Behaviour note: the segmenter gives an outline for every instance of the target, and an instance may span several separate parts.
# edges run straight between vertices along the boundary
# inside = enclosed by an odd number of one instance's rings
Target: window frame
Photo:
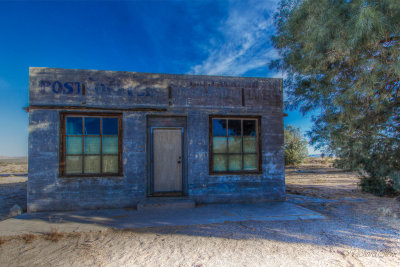
[[[119,177],[123,176],[122,159],[122,137],[123,132],[122,119],[122,113],[114,113],[92,112],[60,112],[60,117],[59,148],[59,177],[69,178],[74,177]],[[78,117],[82,118],[87,117],[113,118],[118,118],[118,173],[79,173],[69,174],[65,173],[66,153],[66,117]],[[102,163],[102,154],[100,154],[100,160]],[[84,158],[84,149],[81,154]],[[84,134],[83,132],[82,138],[84,138]],[[103,135],[100,135],[102,139]]]
[[[261,133],[261,116],[253,115],[209,115],[209,175],[231,175],[254,174],[262,174],[262,166]],[[256,125],[257,157],[257,170],[246,170],[232,171],[226,170],[228,171],[214,171],[213,156],[214,155],[213,150],[213,119],[225,119],[230,120],[228,119],[237,120],[239,119],[243,121],[247,119],[250,120],[256,120]],[[242,143],[243,141],[243,128],[242,126],[241,131]],[[242,149],[241,155],[245,154]],[[229,163],[229,156],[228,158],[228,165]],[[243,156],[242,158],[242,165],[243,163]]]

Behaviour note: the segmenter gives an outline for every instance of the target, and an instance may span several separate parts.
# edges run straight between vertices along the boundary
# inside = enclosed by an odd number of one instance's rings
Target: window
[[[60,165],[60,174],[63,176],[87,176],[110,175],[122,175],[121,160],[122,151],[121,136],[121,114],[98,115],[90,114],[73,114],[63,113],[61,116],[61,142]]]
[[[259,145],[260,141],[259,135],[260,121],[259,117],[250,118],[234,117],[210,117],[210,172],[215,174],[222,173],[259,173],[261,168],[260,151]]]

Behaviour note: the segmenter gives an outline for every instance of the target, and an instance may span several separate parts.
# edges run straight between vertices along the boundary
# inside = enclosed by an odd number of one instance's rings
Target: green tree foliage
[[[277,31],[273,39],[274,46],[280,51],[281,59],[272,62],[271,67],[287,72],[285,88],[288,97],[285,104],[289,108],[299,108],[304,113],[312,111],[317,114],[314,118],[314,126],[309,134],[313,143],[335,155],[340,159],[336,164],[342,167],[354,170],[359,170],[362,175],[361,185],[364,190],[380,195],[400,191],[400,64],[400,0],[281,0],[279,12],[275,16]]]
[[[307,141],[305,141],[301,134],[299,130],[289,125],[290,126],[285,126],[284,133],[284,151],[285,165],[296,165],[301,164],[308,155],[307,145]]]

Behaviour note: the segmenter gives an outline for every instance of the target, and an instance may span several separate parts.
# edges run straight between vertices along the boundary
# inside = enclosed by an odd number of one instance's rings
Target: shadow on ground
[[[26,212],[27,202],[27,191],[26,186],[27,188],[27,183],[25,180],[24,182],[6,183],[0,183],[0,221],[8,218],[8,215],[11,207],[16,204],[20,206]]]
[[[244,221],[229,221],[216,223],[182,226],[172,226],[154,227],[130,230],[126,229],[118,229],[117,225],[126,222],[132,210],[122,210],[104,219],[93,211],[93,215],[87,216],[84,212],[82,216],[73,215],[60,217],[55,215],[34,220],[45,221],[51,223],[42,231],[49,232],[53,226],[55,230],[61,224],[71,222],[86,225],[88,229],[92,227],[93,220],[98,228],[93,228],[95,231],[106,225],[114,225],[117,231],[137,233],[148,233],[223,238],[236,240],[249,239],[259,239],[302,244],[311,244],[344,247],[349,246],[369,250],[386,249],[400,243],[400,230],[389,223],[384,223],[369,212],[371,208],[370,203],[382,206],[382,203],[369,202],[363,203],[341,201],[331,203],[327,202],[317,203],[301,203],[302,206],[325,216],[326,220],[306,220],[297,218],[287,221],[257,221],[255,217]],[[329,184],[310,184],[288,185],[288,189],[300,194],[304,194],[306,190],[310,190],[310,195],[331,197],[337,199],[343,197],[361,197],[353,194],[354,186],[343,189],[342,182],[354,183],[345,177],[337,177],[333,179],[329,178]],[[16,203],[26,209],[26,182],[0,184],[0,220],[6,219],[10,208]],[[320,177],[314,173],[301,173],[301,177],[296,177],[292,182],[299,181],[303,176],[306,180],[314,176],[314,181]],[[347,174],[341,171],[333,170],[330,174]],[[235,214],[219,214],[229,218]]]
[[[352,247],[369,250],[386,249],[399,246],[400,238],[400,232],[386,225],[379,224],[374,218],[364,214],[358,213],[354,203],[317,203],[306,206],[323,214],[328,219],[322,220],[304,220],[300,218],[293,220],[279,221],[259,221],[255,220],[239,221],[226,221],[223,223],[216,223],[195,225],[173,226],[162,226],[134,229],[123,229],[129,222],[126,221],[131,211],[109,212],[114,212],[112,216],[100,217],[95,214],[87,218],[74,215],[59,217],[56,215],[40,219],[50,221],[57,228],[58,225],[68,222],[72,222],[84,224],[95,221],[97,226],[106,225],[111,225],[115,231],[138,233],[150,233],[172,235],[185,235],[189,236],[221,238],[239,240],[248,239],[255,240],[259,239],[270,240],[300,244],[307,244],[346,247]],[[223,216],[230,216],[228,213]],[[100,229],[92,229],[95,231]]]

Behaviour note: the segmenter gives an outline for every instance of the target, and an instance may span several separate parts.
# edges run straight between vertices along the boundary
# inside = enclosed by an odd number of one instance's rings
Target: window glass
[[[227,169],[227,156],[222,154],[223,155],[218,154],[215,154],[213,158],[213,162],[214,170],[217,171],[226,171]]]
[[[67,136],[66,139],[66,154],[82,154],[82,138],[80,135],[79,137],[73,136]]]
[[[212,118],[212,151],[210,151],[212,159],[212,171],[216,172],[237,173],[249,171],[252,172],[259,170],[259,154],[257,126],[258,119],[234,118]]]
[[[100,137],[95,137],[89,136],[91,137],[85,137],[84,141],[85,143],[84,142],[85,149],[84,147],[85,153],[86,154],[100,154],[101,148],[101,141]]]
[[[244,157],[244,170],[256,170],[257,168],[257,155],[255,154],[245,154]]]
[[[239,155],[230,155],[229,158],[229,171],[237,171],[242,169],[242,156],[241,154]]]
[[[226,120],[224,119],[213,119],[213,136],[225,136],[227,135],[226,126]]]
[[[231,136],[241,136],[241,120],[228,120],[228,135]]]
[[[100,135],[100,118],[85,117],[85,135]]]
[[[82,173],[82,156],[66,156],[65,169],[65,171],[67,174],[71,174]]]
[[[99,155],[97,156],[86,156],[84,160],[84,173],[100,173],[100,157]]]
[[[82,135],[82,118],[80,117],[67,117],[66,122],[66,134],[69,135]]]
[[[239,135],[239,137],[229,137],[228,139],[228,143],[229,153],[241,153],[242,147],[242,139]]]
[[[243,152],[248,153],[256,153],[257,151],[257,146],[256,137],[254,137],[244,136],[243,139],[244,144],[243,147]]]
[[[118,156],[110,155],[104,155],[103,158],[103,173],[118,173]]]
[[[118,152],[118,138],[117,136],[115,137],[103,137],[103,154],[117,154]]]
[[[103,118],[102,124],[103,128],[103,135],[118,135],[118,118]]]
[[[256,120],[243,120],[243,135],[246,136],[256,136]]]
[[[65,116],[65,131],[64,135],[65,141],[64,153],[63,157],[64,161],[62,174],[78,175],[91,174],[95,175],[104,173],[113,174],[118,174],[120,157],[119,148],[119,117],[93,117],[89,115],[79,117],[73,116]]]
[[[216,153],[226,153],[227,151],[227,138],[225,137],[214,137],[213,140],[213,152]]]

